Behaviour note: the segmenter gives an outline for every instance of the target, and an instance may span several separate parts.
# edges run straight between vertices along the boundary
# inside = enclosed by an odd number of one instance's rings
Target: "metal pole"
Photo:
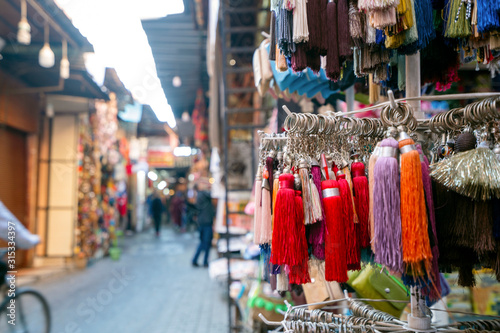
[[[227,247],[225,256],[227,260],[227,293],[228,309],[227,307],[228,315],[228,332],[233,333],[232,324],[232,300],[230,294],[231,276],[230,253],[230,242],[229,213],[228,200],[229,196],[228,181],[228,159],[229,155],[228,151],[229,133],[229,123],[227,109],[227,104],[228,100],[226,92],[226,73],[225,69],[227,65],[227,57],[226,24],[228,24],[225,19],[226,11],[227,1],[221,1],[219,10],[221,34],[222,34],[221,42],[222,64],[221,68],[222,72],[222,80],[221,93],[223,104],[222,108],[223,112],[223,142],[224,156],[225,194],[224,199],[226,231],[226,245]]]
[[[354,110],[355,93],[354,86],[354,85],[345,90],[345,98],[347,106],[347,110]]]
[[[420,57],[420,53],[418,50],[417,53],[413,55],[406,55],[406,65],[405,69],[406,75],[406,97],[417,97],[421,96],[421,84]],[[425,119],[425,114],[421,110],[421,100],[413,100],[408,102],[412,108],[416,119]]]

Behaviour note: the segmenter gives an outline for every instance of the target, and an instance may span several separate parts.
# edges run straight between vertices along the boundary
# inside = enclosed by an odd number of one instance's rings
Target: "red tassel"
[[[293,265],[289,265],[290,269],[289,278],[289,283],[294,284],[303,284],[311,282],[308,267],[308,247],[306,238],[306,234],[304,222],[304,218],[303,203],[300,191],[296,191],[295,197],[296,213],[295,218],[296,224],[296,228],[295,232],[296,236],[295,243],[295,252],[290,254],[294,257],[289,259],[296,263]],[[292,230],[289,231],[291,234]]]
[[[345,238],[347,258],[346,258],[349,271],[350,270],[360,270],[360,250],[357,238],[356,226],[354,222],[354,208],[353,210],[351,191],[344,174],[340,174],[337,176],[342,204],[342,209],[345,220],[346,240]]]
[[[358,238],[360,242],[360,246],[363,248],[370,246],[370,237],[369,214],[369,192],[368,181],[365,175],[365,165],[361,162],[354,162],[351,166],[351,171],[353,178],[354,199],[359,223],[358,228]]]
[[[340,196],[339,185],[337,181],[333,180],[322,181],[323,202],[325,214],[326,229],[325,248],[325,279],[328,281],[336,281],[340,283],[344,283],[348,280],[347,271],[347,256],[345,242],[345,235],[346,231],[345,220],[342,208],[342,200]]]
[[[274,221],[272,237],[271,258],[271,264],[278,265],[289,264],[289,261],[294,262],[294,256],[292,248],[295,243],[296,233],[294,232],[296,229],[296,218],[297,214],[294,185],[294,175],[285,173],[279,176],[279,189],[277,193],[274,215]]]

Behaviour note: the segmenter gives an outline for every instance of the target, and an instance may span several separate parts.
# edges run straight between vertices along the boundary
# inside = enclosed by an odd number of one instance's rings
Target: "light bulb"
[[[51,49],[49,44],[45,43],[39,53],[39,65],[45,68],[50,68],[54,66],[55,64],[55,57],[54,53]]]
[[[29,45],[31,42],[31,28],[26,18],[21,18],[21,19],[18,24],[18,28],[17,37],[18,43],[26,45]]]
[[[60,62],[60,77],[63,79],[68,79],[70,76],[70,64],[68,59],[66,58],[68,57],[63,57]]]

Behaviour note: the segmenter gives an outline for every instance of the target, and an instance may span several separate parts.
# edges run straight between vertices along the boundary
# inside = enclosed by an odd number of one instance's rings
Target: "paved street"
[[[53,322],[53,333],[105,333],[112,332],[133,333],[146,332],[157,333],[199,333],[227,333],[227,304],[224,298],[224,288],[209,279],[207,269],[201,268],[193,268],[190,261],[197,243],[197,234],[178,234],[169,229],[164,229],[160,238],[156,240],[150,231],[125,239],[121,258],[118,262],[105,258],[83,271],[79,271],[56,277],[32,285],[46,296],[51,306]]]

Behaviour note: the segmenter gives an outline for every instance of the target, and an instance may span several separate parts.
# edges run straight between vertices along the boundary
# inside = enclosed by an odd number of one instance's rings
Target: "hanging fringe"
[[[311,282],[308,269],[308,249],[304,221],[304,216],[303,205],[300,191],[295,191],[295,198],[296,211],[295,220],[295,233],[297,234],[296,243],[294,243],[295,248],[294,259],[295,265],[290,265],[289,282],[292,284],[297,284],[299,285]]]
[[[493,235],[493,223],[492,208],[491,201],[490,200],[486,201],[474,201],[474,220],[475,230],[474,249],[476,253],[480,256],[484,256],[489,252],[495,251],[496,247],[495,241]]]
[[[271,10],[270,29],[270,45],[269,56],[269,60],[274,61],[276,60],[276,14],[274,10]]]
[[[364,21],[365,15],[360,11],[359,11],[354,0],[349,1],[349,30],[354,44],[358,47],[362,46],[364,42],[365,34],[364,30],[365,28],[365,19]]]
[[[471,36],[472,32],[470,18],[465,17],[467,16],[466,6],[462,0],[450,0],[448,3],[445,14],[445,27],[444,36],[450,38],[465,38]]]

